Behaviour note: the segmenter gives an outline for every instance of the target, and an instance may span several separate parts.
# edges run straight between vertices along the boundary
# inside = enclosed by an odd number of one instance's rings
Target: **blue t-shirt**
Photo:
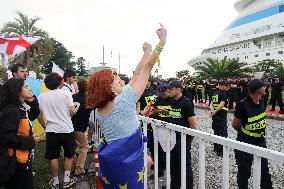
[[[131,86],[129,86],[120,94],[114,99],[114,104],[113,111],[107,115],[103,116],[99,113],[98,109],[96,109],[96,113],[99,125],[104,135],[105,139],[107,143],[111,143],[113,141],[120,139],[125,138],[133,134],[137,130],[139,126],[139,122],[138,118],[136,114],[136,96],[134,91]]]

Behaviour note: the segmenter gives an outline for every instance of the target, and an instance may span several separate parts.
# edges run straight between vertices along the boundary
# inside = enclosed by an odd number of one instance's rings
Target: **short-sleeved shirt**
[[[172,98],[168,97],[169,98],[164,99],[161,97],[157,97],[156,102],[153,106],[153,108],[157,109],[161,108],[159,109],[165,109],[169,111],[169,113],[170,113],[171,109]],[[169,122],[169,120],[170,114],[165,114],[160,113],[160,114],[156,115],[158,116],[152,116],[154,115],[151,116],[152,118],[167,122]]]
[[[255,144],[263,142],[265,140],[264,135],[265,135],[266,121],[266,117],[264,105],[262,100],[259,104],[257,104],[252,100],[250,96],[248,96],[248,97],[238,103],[235,110],[234,115],[236,117],[240,119],[241,119],[241,127],[244,127],[238,132],[237,139],[237,140],[248,143]],[[253,135],[254,133],[263,135],[260,137],[256,137]]]
[[[139,127],[139,121],[135,111],[136,109],[136,96],[134,91],[132,87],[129,85],[123,92],[116,97],[115,96],[114,102],[113,111],[107,115],[104,116],[100,114],[98,109],[96,109],[96,113],[98,122],[101,129],[104,135],[106,142],[109,143],[119,139],[125,138],[132,135]]]
[[[186,127],[189,127],[188,118],[194,116],[195,116],[193,105],[186,97],[183,96],[177,100],[172,100],[169,122],[175,124]]]
[[[154,104],[156,100],[157,96],[156,95],[156,91],[151,88],[148,88],[147,90],[146,88],[139,100],[140,104],[140,109],[143,110],[144,110],[145,107],[149,105],[152,100],[152,104]]]
[[[75,90],[73,86],[68,84],[69,83],[64,82],[64,84],[61,89],[66,91],[70,93],[72,95],[76,93],[74,92]]]
[[[228,104],[227,95],[226,91],[224,91],[217,89],[219,90],[215,90],[212,96],[212,102],[214,109],[218,109],[217,108],[222,101],[226,102],[225,103],[224,107],[218,112],[216,113],[218,114],[214,115],[213,120],[214,118],[219,119],[227,119],[227,110],[228,112],[227,106]]]
[[[73,100],[71,94],[61,89],[57,89],[55,90],[51,90],[39,95],[39,105],[40,109],[43,113],[47,121],[46,126],[46,132],[63,133],[70,133],[74,131],[73,125],[71,119],[70,111],[70,107],[73,106]]]

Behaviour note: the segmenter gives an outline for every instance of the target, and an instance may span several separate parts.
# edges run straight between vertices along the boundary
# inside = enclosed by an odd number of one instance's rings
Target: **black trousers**
[[[263,97],[264,105],[265,110],[267,107],[269,95],[268,93],[264,95]]]
[[[234,102],[237,103],[238,101],[238,97],[239,93],[235,91],[229,91],[229,108],[232,109],[233,108],[233,104]]]
[[[171,153],[171,165],[170,163],[171,169],[171,189],[180,189],[181,183],[181,150],[186,150],[186,189],[192,189],[193,187],[193,175],[191,163],[191,143],[189,135],[186,140],[186,149],[181,149],[181,139],[180,134],[177,133],[176,141],[176,145],[175,146],[170,153]]]
[[[241,189],[248,189],[248,179],[250,178],[251,174],[251,168],[253,160],[253,155],[248,153],[236,150],[235,151],[235,155],[236,163],[238,167],[237,179],[238,187]],[[267,159],[263,158],[261,158],[261,188],[264,189],[272,189],[271,175],[269,174],[268,161]],[[266,142],[264,142],[257,145],[258,146],[266,148]]]
[[[8,181],[6,185],[6,189],[33,189],[33,179],[32,170],[30,169],[23,169],[23,167],[17,166],[15,175]]]
[[[199,90],[198,88],[197,92],[198,102],[203,102],[202,95],[202,90]]]
[[[209,98],[208,90],[205,90],[204,94],[205,102],[206,104],[207,98]]]
[[[215,135],[227,138],[228,137],[227,126],[227,117],[223,117],[225,118],[213,118],[212,121],[212,128],[214,131],[214,135]],[[214,143],[214,150],[218,155],[222,155],[223,153],[223,146],[219,144]]]
[[[271,97],[272,109],[275,109],[276,103],[277,101],[277,105],[281,108],[279,109],[283,111],[283,104],[282,93],[278,93],[276,92],[275,94],[275,92],[271,94]]]
[[[209,106],[211,104],[212,100],[212,98],[214,91],[215,90],[211,89],[209,91],[208,89],[209,102]]]

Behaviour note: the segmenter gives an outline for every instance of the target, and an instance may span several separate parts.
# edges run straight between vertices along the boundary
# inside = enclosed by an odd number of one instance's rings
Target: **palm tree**
[[[44,64],[44,63],[48,62],[49,58],[50,58],[53,51],[53,48],[51,40],[49,38],[48,33],[39,28],[35,26],[36,22],[40,20],[40,18],[38,17],[29,18],[29,17],[20,12],[17,12],[18,17],[13,19],[15,19],[15,21],[6,23],[1,30],[1,31],[5,37],[18,37],[22,36],[29,37],[38,37],[40,38],[32,47],[16,57],[13,61],[14,62],[22,62],[31,69],[34,69],[35,65],[32,64],[39,63],[34,61],[36,59],[40,60],[40,64]],[[40,65],[37,65],[36,67],[40,67]]]
[[[204,79],[209,78],[219,78],[236,77],[245,75],[249,73],[251,73],[251,68],[247,67],[247,63],[241,62],[240,62],[236,59],[227,59],[227,57],[225,57],[225,58],[221,60],[209,58],[204,62],[200,65],[195,67],[195,71],[196,70],[199,77]]]

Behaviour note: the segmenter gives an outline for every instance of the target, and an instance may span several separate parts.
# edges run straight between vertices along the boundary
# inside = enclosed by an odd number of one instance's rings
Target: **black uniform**
[[[154,107],[154,105],[156,101],[157,96],[156,95],[156,90],[151,89],[153,88],[147,88],[149,89],[145,89],[144,93],[142,95],[139,100],[140,104],[140,108],[142,112],[146,106],[150,105],[151,102]],[[147,145],[150,151],[152,156],[154,155],[154,144],[153,131],[150,123],[149,125],[148,123],[147,128],[147,136],[149,140],[148,141]]]
[[[239,92],[238,83],[236,82],[230,82],[229,95],[229,104],[228,108],[231,109],[233,109],[233,105],[234,101],[236,103],[238,102],[238,98]]]
[[[215,90],[216,90],[217,84],[215,81],[210,81],[208,85],[209,85],[208,88],[209,88],[208,92],[209,100],[209,105],[210,105],[212,100],[212,96]]]
[[[283,84],[282,82],[278,82],[276,83],[272,83],[271,87],[272,87],[271,95],[272,111],[276,110],[275,109],[276,103],[276,101],[279,107],[280,107],[280,111],[283,112],[284,112],[283,104],[282,93],[282,88]]]
[[[166,155],[161,146],[159,144],[158,147],[158,169],[159,167],[158,173],[158,177],[163,176],[163,172],[166,167]],[[154,109],[165,109],[169,111],[170,113],[171,109],[171,105],[172,99],[169,97],[165,99],[161,98],[162,97],[157,97],[156,102],[153,106]],[[169,118],[170,116],[169,114],[165,114],[161,113],[155,116],[151,116],[152,118],[166,122],[169,122]],[[151,149],[151,153],[155,150]],[[153,153],[152,155],[154,155]]]
[[[242,80],[239,82],[239,86],[241,89],[238,101],[240,101],[247,97],[248,95],[248,82],[244,80]]]
[[[198,82],[196,88],[197,95],[198,101],[199,103],[203,103],[202,94],[203,89],[204,85],[204,83],[202,82]]]
[[[194,98],[196,103],[197,102],[196,87],[196,82],[193,80],[188,80],[186,84],[187,84],[187,85],[186,97],[193,103]]]
[[[228,104],[226,91],[223,91],[218,89],[213,93],[212,100],[213,101],[212,104],[215,111],[222,101],[226,102],[225,103],[224,107],[212,117],[212,128],[214,131],[214,135],[222,136],[227,138],[228,137],[227,128],[227,110],[228,112],[227,104]],[[222,145],[214,143],[214,150],[220,157],[223,153],[223,149]]]
[[[183,126],[188,128],[189,125],[188,120],[189,117],[195,116],[194,112],[193,105],[190,100],[189,101],[186,97],[182,96],[181,98],[177,100],[173,100],[171,105],[170,122],[178,125]],[[180,189],[181,182],[181,137],[180,133],[176,133],[176,144],[174,148],[172,149],[171,154],[171,189]],[[193,174],[191,164],[191,137],[188,136],[186,140],[186,149],[182,149],[182,150],[186,150],[186,188],[189,189],[193,188]]]
[[[254,102],[249,95],[248,97],[239,103],[238,103],[235,111],[233,115],[241,120],[241,129],[238,133],[237,140],[243,142],[266,148],[266,142],[264,136],[265,136],[266,120],[266,114],[264,108],[262,100],[259,105]],[[251,168],[253,159],[253,155],[241,151],[235,150],[236,165],[238,165],[238,169],[237,180],[239,188],[244,189],[248,189],[248,180],[251,175]],[[261,189],[272,189],[271,175],[269,173],[268,162],[266,158],[261,158]]]

